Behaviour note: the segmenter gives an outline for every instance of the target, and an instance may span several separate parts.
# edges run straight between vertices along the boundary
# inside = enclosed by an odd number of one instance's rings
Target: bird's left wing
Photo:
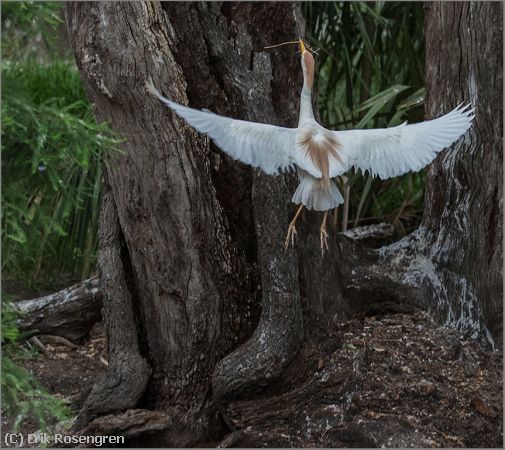
[[[436,119],[409,125],[405,124],[390,128],[337,131],[332,132],[341,145],[341,151],[347,170],[353,167],[364,172],[368,171],[373,175],[377,175],[382,179],[398,176],[410,171],[418,171],[430,163],[436,156],[438,152],[451,145],[468,130],[474,117],[472,109],[468,110],[469,105],[464,107],[460,106],[447,114]],[[343,169],[334,163],[330,168],[330,176],[340,175]]]
[[[296,143],[296,129],[292,129],[265,124],[236,120],[215,114],[209,111],[201,111],[181,105],[162,96],[154,87],[151,81],[145,84],[150,92],[198,131],[207,134],[220,149],[233,158],[251,166],[260,168],[269,175],[275,175],[290,168],[294,162],[293,155]]]

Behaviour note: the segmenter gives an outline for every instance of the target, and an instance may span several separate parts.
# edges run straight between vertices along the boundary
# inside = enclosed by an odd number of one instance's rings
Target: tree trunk
[[[500,347],[502,342],[502,267],[503,167],[502,118],[503,66],[502,27],[503,3],[461,2],[449,4],[431,3],[426,10],[426,84],[427,92],[426,109],[428,117],[436,117],[462,101],[469,102],[476,107],[476,118],[470,131],[449,152],[445,152],[431,165],[428,176],[424,218],[422,223],[423,237],[422,249],[425,257],[431,260],[436,273],[429,281],[428,297],[435,299],[434,307],[441,318],[480,335],[485,334]]]
[[[227,390],[241,393],[278,376],[297,351],[303,336],[296,253],[292,251],[285,253],[282,245],[290,208],[287,178],[270,179],[226,158],[209,146],[209,142],[147,95],[143,84],[149,77],[173,100],[202,107],[241,118],[293,126],[296,122],[300,72],[295,52],[265,52],[263,46],[290,39],[298,33],[296,20],[300,10],[291,4],[141,3],[100,2],[67,4],[66,17],[71,41],[87,92],[99,121],[107,121],[118,134],[125,137],[124,155],[109,160],[106,171],[110,194],[105,195],[101,225],[102,239],[100,266],[106,300],[104,313],[110,344],[113,340],[122,356],[111,363],[106,379],[124,378],[120,385],[129,385],[128,394],[115,392],[108,381],[96,385],[80,416],[78,424],[88,423],[92,417],[132,407],[135,402],[152,409],[169,410],[177,430],[164,433],[164,445],[189,445],[216,438],[223,426],[212,396],[210,379],[217,362],[249,337],[258,324],[261,297],[263,305],[259,328],[243,349],[229,355],[214,378],[216,398],[229,396]],[[248,367],[241,377],[233,373],[237,356]],[[145,361],[132,369],[132,361]],[[107,237],[115,226],[118,231]]]
[[[288,126],[297,124],[301,72],[297,53],[288,50],[266,51],[262,47],[304,36],[299,3],[179,3],[99,2],[66,4],[66,20],[77,63],[98,121],[105,121],[125,139],[122,155],[109,158],[106,164],[106,186],[100,226],[100,265],[106,325],[111,356],[107,376],[94,387],[78,419],[78,427],[90,423],[94,417],[119,413],[136,423],[139,417],[157,446],[185,446],[220,440],[228,427],[246,430],[252,425],[256,442],[302,445],[288,413],[304,403],[300,396],[314,394],[324,421],[332,386],[313,382],[313,359],[343,343],[333,335],[337,322],[347,318],[384,311],[411,312],[420,307],[434,310],[442,320],[483,336],[488,329],[496,339],[500,332],[494,316],[501,302],[499,273],[501,257],[501,147],[491,118],[501,117],[501,106],[487,89],[489,73],[502,73],[497,55],[489,53],[487,72],[471,68],[474,53],[499,48],[501,41],[480,46],[486,37],[497,40],[499,25],[491,21],[502,9],[494,5],[433,5],[427,16],[441,23],[428,25],[429,33],[443,33],[456,20],[461,38],[428,49],[428,110],[431,116],[479,93],[478,123],[470,134],[437,160],[429,175],[426,213],[421,229],[399,242],[375,251],[347,237],[333,235],[329,252],[322,259],[319,248],[319,213],[305,214],[301,217],[296,250],[284,251],[283,241],[294,206],[290,202],[295,176],[268,177],[227,158],[204,138],[145,93],[144,82],[150,77],[169,99],[233,117]],[[248,411],[263,409],[270,396],[292,389],[280,402],[287,420],[281,431],[258,425],[257,416],[248,419]],[[363,379],[339,383],[339,402],[349,397]],[[144,425],[145,409],[163,411],[163,424]],[[435,51],[466,55],[449,66],[449,58],[435,55]],[[239,431],[221,445],[248,442]],[[317,426],[313,442],[322,443],[325,429]],[[487,210],[484,225],[471,205]],[[484,176],[489,176],[489,189],[481,189]],[[465,225],[458,218],[467,204]],[[481,142],[481,130],[494,130]],[[445,71],[443,80],[438,81],[438,71]],[[449,238],[456,228],[461,237]],[[441,97],[448,104],[434,104]],[[487,33],[494,25],[496,34]]]
[[[433,2],[426,7],[426,101],[427,119],[441,115],[462,102],[470,103],[477,108],[473,126],[465,136],[438,157],[430,167],[426,182],[426,194],[423,220],[418,230],[398,242],[375,251],[366,250],[344,240],[340,240],[342,277],[346,293],[361,303],[376,307],[380,298],[394,304],[416,305],[431,310],[440,321],[487,343],[502,347],[502,254],[503,179],[502,114],[502,4],[498,2]]]

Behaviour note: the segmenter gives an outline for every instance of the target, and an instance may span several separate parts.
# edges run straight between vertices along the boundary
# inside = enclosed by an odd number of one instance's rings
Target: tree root
[[[497,396],[501,385],[501,358],[499,354],[484,349],[475,342],[464,340],[457,332],[435,325],[427,313],[418,311],[414,314],[387,314],[371,318],[349,321],[335,328],[333,334],[327,336],[324,344],[307,342],[284,372],[281,380],[265,389],[261,396],[229,402],[226,407],[228,422],[233,431],[221,441],[219,447],[323,447],[330,448],[371,447],[449,447],[460,441],[469,447],[477,443],[491,447],[502,440],[500,422],[495,411],[501,411],[501,397]],[[473,367],[468,371],[463,358],[469,359]],[[479,402],[474,401],[476,389],[479,393]],[[465,351],[457,351],[458,346]]]
[[[132,409],[116,415],[108,415],[100,417],[94,420],[86,427],[85,434],[98,435],[115,435],[122,436],[126,438],[133,438],[150,432],[168,429],[172,427],[172,420],[169,414],[159,411],[155,411],[140,409]]]
[[[132,295],[127,287],[121,251],[121,233],[113,197],[110,189],[106,188],[104,192],[100,218],[99,235],[99,265],[101,272],[101,281],[104,298],[103,316],[107,331],[108,341],[109,365],[104,377],[94,385],[80,412],[75,424],[75,429],[85,426],[94,417],[108,413],[120,411],[134,407],[144,392],[150,375],[150,370],[146,360],[140,355],[135,321],[134,316]]]
[[[365,248],[356,240],[340,234],[335,244],[339,276],[344,294],[349,300],[350,311],[351,315],[361,314],[372,314],[376,311],[411,312],[416,308],[427,308],[427,304],[423,295],[422,286],[410,274],[411,266],[417,255],[417,244],[420,237],[417,231],[399,241],[387,246],[376,249]]]
[[[372,243],[381,242],[387,239],[391,239],[394,234],[394,227],[392,224],[382,223],[378,223],[380,224],[375,224],[360,226],[342,231],[341,234],[347,237],[355,240],[360,242],[364,244]],[[374,247],[378,247],[380,245],[374,245]]]
[[[279,377],[286,366],[296,354],[303,340],[303,327],[301,305],[297,276],[298,270],[297,260],[294,252],[286,254],[283,243],[287,214],[279,216],[271,205],[272,199],[287,195],[285,187],[273,182],[263,175],[257,175],[254,184],[254,196],[257,205],[263,205],[255,210],[262,284],[262,312],[259,325],[249,340],[218,363],[214,371],[212,384],[214,397],[218,403],[246,397],[266,386]],[[285,192],[272,192],[281,190]]]

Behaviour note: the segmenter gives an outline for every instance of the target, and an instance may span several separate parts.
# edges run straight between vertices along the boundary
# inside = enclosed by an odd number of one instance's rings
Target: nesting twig
[[[278,44],[273,45],[269,46],[265,46],[264,49],[269,49],[278,47],[286,45],[291,45],[296,44],[296,45],[300,43],[300,40],[296,41],[289,41]],[[319,48],[316,50],[315,50],[309,46],[309,45],[304,42],[306,49],[312,53],[317,55],[319,56],[318,52]]]
[[[268,49],[277,47],[292,44],[299,44],[299,41],[290,41],[286,42],[274,45],[264,47],[264,49]]]

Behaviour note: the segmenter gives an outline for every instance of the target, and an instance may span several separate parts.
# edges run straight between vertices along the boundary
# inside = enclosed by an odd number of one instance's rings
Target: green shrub
[[[5,63],[2,68],[2,183],[2,217],[3,270],[31,283],[43,280],[48,283],[64,274],[72,274],[77,277],[86,277],[94,265],[97,240],[97,225],[101,184],[101,157],[103,152],[114,148],[115,142],[105,126],[95,124],[77,72],[69,63],[56,62],[45,66],[31,62]]]
[[[61,59],[62,49],[55,51],[55,43],[62,24],[61,2],[3,2],[2,7],[2,104],[1,108],[2,128],[2,271],[5,278],[13,278],[24,287],[47,286],[64,275],[75,278],[86,277],[93,268],[97,243],[97,225],[101,184],[101,156],[115,150],[117,142],[105,125],[96,125],[75,65]],[[63,401],[49,394],[39,383],[31,373],[19,365],[19,360],[33,356],[17,342],[22,338],[16,325],[18,314],[8,301],[2,300],[2,370],[1,375],[2,397],[2,410],[13,419],[15,429],[27,417],[33,418],[44,431],[50,421],[69,418],[70,411]]]
[[[62,13],[63,2],[33,1],[16,2],[2,2],[1,12],[2,34],[2,59],[19,61],[29,59],[40,61],[55,54],[56,30],[63,24]]]
[[[2,315],[1,319],[2,329],[2,355],[1,359],[2,367],[1,373],[2,411],[10,417],[14,418],[14,431],[18,428],[21,422],[29,416],[33,417],[44,432],[48,428],[48,420],[64,421],[70,417],[71,411],[63,401],[51,395],[41,386],[33,375],[25,369],[15,364],[14,360],[29,356],[15,344],[20,336],[16,321],[19,316],[18,312],[7,301],[2,301]]]
[[[2,5],[2,171],[2,244],[3,250],[2,271],[7,279],[13,278],[30,287],[48,287],[64,275],[66,279],[76,279],[88,276],[94,265],[97,242],[97,226],[101,184],[101,156],[115,147],[115,141],[105,126],[96,124],[74,63],[62,60],[62,48],[58,48],[58,36],[62,36],[62,2],[7,2]]]

